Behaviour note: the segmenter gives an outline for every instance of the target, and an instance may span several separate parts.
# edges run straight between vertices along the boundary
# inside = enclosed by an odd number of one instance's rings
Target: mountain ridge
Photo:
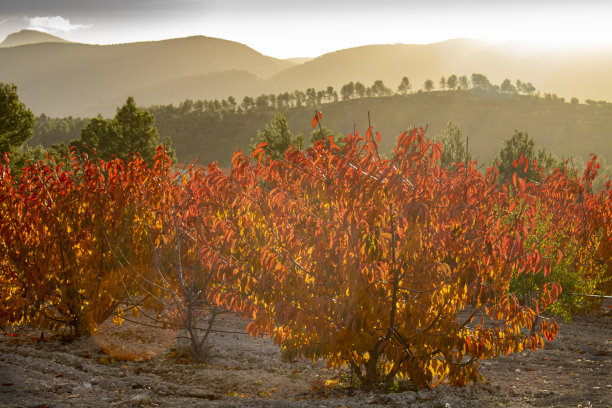
[[[496,85],[507,79],[532,82],[539,91],[555,93],[566,98],[571,97],[612,100],[612,83],[608,80],[612,67],[612,50],[599,52],[549,50],[537,53],[532,50],[512,49],[464,38],[453,39],[431,44],[389,44],[367,45],[330,52],[313,59],[284,60],[266,56],[241,43],[212,37],[192,36],[165,40],[107,45],[50,42],[0,48],[0,81],[17,84],[20,97],[35,113],[45,113],[52,116],[79,116],[112,115],[128,96],[135,96],[139,105],[155,105],[180,102],[186,99],[219,99],[232,96],[240,102],[244,97],[298,90],[304,91],[308,88],[324,89],[331,85],[339,92],[342,85],[356,80],[367,86],[380,79],[388,87],[395,91],[402,77],[407,75],[414,91],[422,88],[425,79],[432,79],[437,90],[441,76],[484,74]]]
[[[66,43],[70,43],[70,41],[64,39],[41,31],[28,29],[23,29],[21,31],[9,34],[0,44],[0,48],[12,47],[32,44],[53,42]]]
[[[185,77],[195,77],[216,72],[246,71],[260,78],[266,78],[294,64],[290,62],[266,56],[241,43],[211,37],[194,36],[177,39],[110,45],[97,45],[73,43],[41,43],[0,49],[0,81],[17,84],[20,97],[36,114],[43,112],[53,116],[89,116],[98,114],[109,115],[129,96],[140,90]],[[166,103],[162,95],[156,95],[150,100],[136,101],[140,104]],[[107,101],[103,106],[97,101]],[[207,94],[201,94],[200,98],[206,98]]]

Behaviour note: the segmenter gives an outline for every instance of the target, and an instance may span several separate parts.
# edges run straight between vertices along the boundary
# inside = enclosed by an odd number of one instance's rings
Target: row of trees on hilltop
[[[276,94],[263,94],[256,97],[246,96],[240,103],[233,96],[220,100],[186,100],[175,107],[173,105],[151,107],[152,112],[162,109],[170,109],[176,114],[183,114],[193,112],[209,112],[215,114],[243,114],[253,112],[260,112],[281,111],[293,108],[318,108],[323,104],[354,99],[372,97],[382,97],[396,95],[405,95],[411,93],[413,86],[408,77],[403,77],[395,91],[391,88],[387,87],[382,80],[375,80],[369,87],[358,81],[352,81],[342,86],[339,92],[331,86],[318,90],[314,88],[309,88],[304,91],[298,90]],[[471,77],[452,75],[447,78],[442,77],[440,81],[440,90],[479,90],[512,94],[518,94],[533,95],[537,89],[529,82],[516,81],[515,86],[508,78],[499,86],[491,83],[485,75],[474,73]],[[423,85],[423,90],[430,91],[435,88],[434,81],[429,79]]]
[[[404,122],[412,117],[421,117],[433,129],[442,129],[449,120],[460,123],[463,130],[469,132],[471,153],[482,163],[494,158],[502,138],[510,136],[506,130],[519,128],[528,130],[540,146],[546,146],[559,157],[573,157],[576,168],[582,169],[588,160],[586,146],[572,135],[579,133],[587,134],[588,149],[598,152],[598,156],[607,173],[612,175],[612,165],[604,158],[612,156],[606,131],[612,123],[607,107],[568,104],[556,101],[551,97],[525,97],[498,93],[483,99],[478,92],[415,93],[404,97],[371,98],[367,102],[356,99],[326,106],[328,133],[346,135],[352,131],[354,122],[361,129],[368,110],[372,111],[376,120],[382,124],[381,132],[385,137],[381,144],[382,152],[388,152],[394,135],[402,131]],[[195,110],[192,106],[195,102],[187,101],[178,105],[156,106],[148,109],[153,116],[161,139],[171,138],[178,159],[184,163],[197,157],[206,162],[218,160],[226,167],[229,163],[228,154],[238,148],[247,149],[249,141],[256,135],[256,129],[263,129],[279,111],[256,111],[239,114],[234,110]],[[34,136],[27,141],[30,147],[42,142],[48,150],[64,141],[67,148],[73,140],[80,138],[81,131],[92,119],[68,118],[50,118],[42,116],[35,121]],[[304,107],[285,110],[287,119],[296,133],[304,133],[304,142],[308,143],[313,137],[309,134],[307,117],[313,110]],[[30,149],[37,153],[37,157],[44,157],[43,147]]]
[[[600,160],[605,164],[603,157],[612,157],[606,131],[612,124],[608,111],[611,104],[578,105],[574,99],[571,106],[553,94],[531,97],[510,93],[479,91],[452,91],[447,87],[448,92],[415,92],[408,94],[409,79],[401,80],[405,96],[397,96],[363,99],[356,94],[341,102],[326,105],[325,111],[330,114],[327,124],[332,133],[350,133],[356,123],[358,128],[362,128],[369,109],[382,124],[381,132],[385,137],[380,145],[384,152],[392,147],[392,137],[404,130],[405,122],[417,117],[429,124],[431,129],[441,129],[449,120],[460,121],[462,128],[470,132],[472,153],[482,162],[491,160],[499,148],[498,141],[508,135],[508,129],[527,129],[541,145],[546,146],[560,157],[574,157],[577,168],[583,168],[588,154],[585,145],[572,135],[579,133],[588,134],[588,149],[598,151]],[[305,96],[300,99],[301,108],[295,107],[296,102],[286,93],[275,96],[273,105],[268,94],[258,97],[259,104],[244,111],[233,97],[222,100],[187,100],[177,105],[154,106],[147,109],[153,116],[161,139],[171,139],[180,160],[184,162],[199,157],[205,162],[218,160],[226,167],[229,163],[228,154],[238,148],[247,149],[249,140],[273,118],[276,113],[283,112],[294,129],[305,135],[304,141],[309,142],[307,120],[303,120],[315,109],[307,106]],[[81,138],[81,131],[92,120],[77,118],[50,118],[42,114],[35,122],[34,135],[27,142],[30,147],[42,144],[48,149],[53,149],[53,144],[65,143],[62,155],[71,142]],[[43,148],[29,148],[28,157],[43,157],[45,153]],[[370,88],[389,91],[383,82]],[[606,172],[611,173],[612,163],[608,163]],[[478,85],[487,81],[477,80]],[[471,87],[471,81],[465,78]]]

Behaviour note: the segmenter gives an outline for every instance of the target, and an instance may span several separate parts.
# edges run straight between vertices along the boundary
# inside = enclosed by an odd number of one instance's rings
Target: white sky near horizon
[[[0,0],[0,41],[9,34],[25,28],[36,29],[76,42],[104,44],[154,40],[200,35],[222,38],[241,42],[264,54],[279,58],[300,57],[315,57],[328,52],[361,45],[391,43],[425,44],[456,38],[471,38],[494,42],[520,42],[533,47],[605,47],[612,50],[612,1],[596,0],[571,1],[567,0],[516,0],[512,1],[478,0],[457,1],[445,0],[413,1],[313,0],[298,3],[287,0],[85,0]]]

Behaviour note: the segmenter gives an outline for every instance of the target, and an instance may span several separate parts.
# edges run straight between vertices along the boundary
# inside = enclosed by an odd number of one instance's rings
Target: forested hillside
[[[343,101],[334,101],[334,96],[328,98],[322,90],[318,98],[310,99],[302,92],[303,99],[288,98],[288,94],[262,95],[256,98],[245,98],[241,103],[234,99],[207,101],[186,101],[181,104],[149,107],[149,111],[154,114],[161,139],[170,138],[179,162],[190,162],[198,156],[202,164],[217,160],[223,167],[228,165],[233,151],[237,148],[247,150],[251,139],[279,112],[285,113],[293,133],[304,133],[307,145],[310,140],[312,114],[318,105],[325,112],[324,126],[347,137],[355,129],[362,132],[367,128],[369,111],[372,123],[382,135],[381,150],[386,153],[395,145],[397,136],[409,126],[423,126],[431,137],[436,136],[450,122],[459,127],[464,135],[469,137],[469,151],[483,166],[494,158],[502,145],[502,141],[511,137],[515,130],[526,131],[535,141],[537,147],[544,147],[560,159],[572,157],[577,168],[586,162],[589,154],[595,151],[605,167],[611,165],[612,151],[612,104],[591,102],[587,104],[569,103],[553,95],[540,96],[471,89],[467,90],[420,92],[410,94],[375,97],[348,97]],[[74,118],[52,119],[45,117],[38,119],[30,146],[40,143],[48,147],[53,143],[68,142],[77,138],[86,121]]]

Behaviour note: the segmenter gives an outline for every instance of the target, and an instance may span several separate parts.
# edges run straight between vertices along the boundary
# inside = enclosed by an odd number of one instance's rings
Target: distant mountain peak
[[[43,32],[34,30],[26,29],[21,30],[21,31],[14,33],[8,35],[4,41],[0,43],[0,47],[12,47],[16,46],[40,43],[53,42],[68,43],[69,41],[53,35]]]

